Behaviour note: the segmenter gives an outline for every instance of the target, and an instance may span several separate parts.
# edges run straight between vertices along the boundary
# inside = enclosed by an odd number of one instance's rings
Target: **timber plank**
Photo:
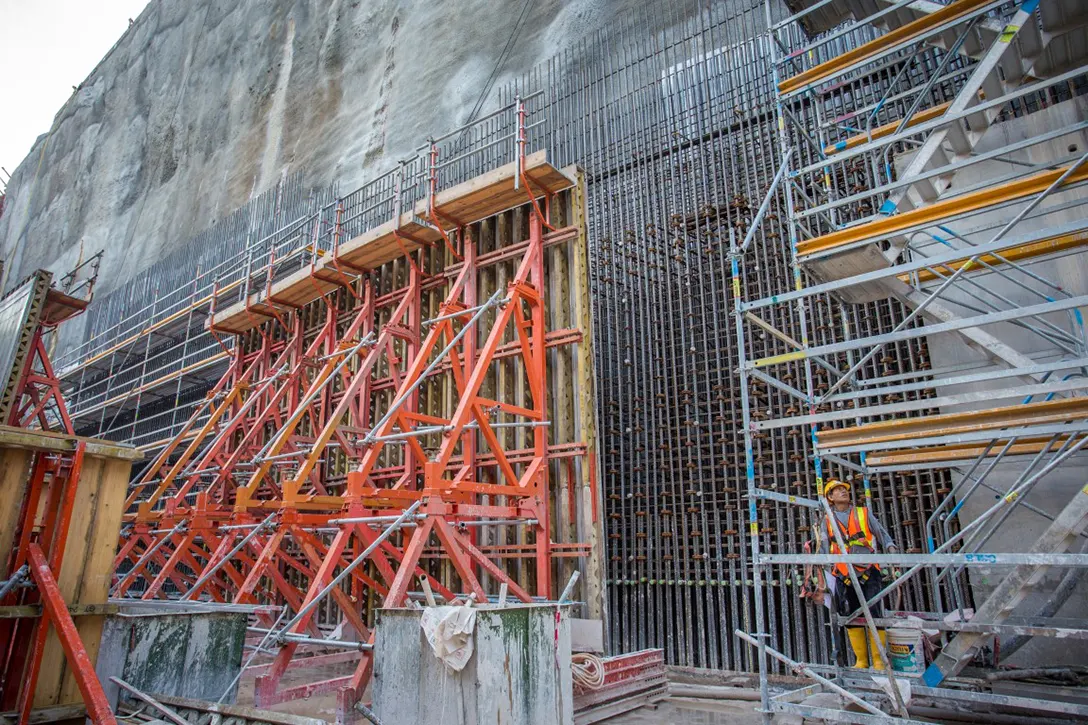
[[[37,430],[29,430],[0,424],[0,450],[9,448],[64,452],[74,452],[79,441],[87,443],[86,456],[113,458],[131,461],[142,460],[143,454],[132,446],[111,441]]]
[[[580,527],[590,547],[591,555],[587,558],[583,588],[590,618],[601,619],[604,615],[601,604],[603,578],[602,522],[598,518],[600,490],[595,484],[594,476],[597,455],[596,382],[591,295],[589,283],[589,249],[586,227],[586,202],[584,174],[580,168],[573,167],[567,171],[579,181],[572,193],[572,224],[577,230],[577,236],[570,250],[572,269],[571,291],[575,317],[575,326],[584,334],[577,349],[576,368],[577,411],[579,423],[579,437],[587,446],[587,455],[579,471],[578,488]]]
[[[995,430],[1016,425],[1037,425],[1079,419],[1088,416],[1088,397],[1035,402],[976,411],[960,412],[901,420],[893,420],[839,429],[819,431],[817,437],[819,447],[826,450],[864,443],[876,443],[907,440],[931,436],[987,430]]]

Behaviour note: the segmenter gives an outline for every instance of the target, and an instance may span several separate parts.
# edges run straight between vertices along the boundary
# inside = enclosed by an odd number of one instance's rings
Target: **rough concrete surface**
[[[69,100],[12,175],[5,212],[0,219],[0,259],[8,260],[4,290],[38,266],[66,272],[81,253],[106,249],[99,290],[105,293],[157,259],[171,245],[181,242],[275,183],[282,173],[302,171],[312,186],[339,180],[344,191],[355,187],[420,145],[427,136],[455,128],[468,118],[524,8],[522,0],[369,1],[333,0],[198,0],[182,3],[154,0]],[[531,0],[517,40],[493,83],[496,88],[568,46],[570,42],[637,8],[638,0]]]

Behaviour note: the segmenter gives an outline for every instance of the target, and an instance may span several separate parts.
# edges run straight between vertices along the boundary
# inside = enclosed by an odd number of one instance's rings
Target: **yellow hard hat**
[[[849,490],[851,488],[850,484],[836,479],[829,479],[825,485],[823,494],[826,498],[832,491],[834,489],[838,487],[845,487]]]

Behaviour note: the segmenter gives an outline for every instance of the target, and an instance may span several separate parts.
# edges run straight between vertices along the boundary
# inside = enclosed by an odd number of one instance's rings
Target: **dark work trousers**
[[[859,609],[860,603],[854,588],[848,581],[836,576],[836,598],[838,602],[838,613],[842,616],[846,616]],[[871,567],[864,572],[859,572],[852,567],[852,575],[856,577],[867,600],[871,599],[880,592],[883,587],[881,571],[875,567]],[[875,618],[881,618],[883,613],[882,602],[878,602],[870,607],[871,614]]]

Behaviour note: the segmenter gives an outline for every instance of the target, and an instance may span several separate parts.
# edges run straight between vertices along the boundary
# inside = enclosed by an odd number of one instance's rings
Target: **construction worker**
[[[850,484],[831,478],[826,484],[823,492],[834,515],[834,521],[826,516],[820,538],[820,553],[841,553],[835,535],[835,528],[846,546],[848,554],[880,553],[894,553],[898,551],[896,544],[882,524],[864,507],[856,507],[852,504]],[[866,600],[873,599],[883,588],[882,574],[879,565],[850,565],[839,563],[832,566],[834,607],[840,616],[847,616],[860,608],[860,602],[850,578],[857,581]],[[875,642],[870,639],[867,647],[865,626],[846,626],[846,634],[855,658],[854,667],[884,669],[884,663]],[[882,608],[879,602],[870,607],[873,618],[882,617]],[[878,634],[882,647],[886,641],[886,633],[881,629]]]

